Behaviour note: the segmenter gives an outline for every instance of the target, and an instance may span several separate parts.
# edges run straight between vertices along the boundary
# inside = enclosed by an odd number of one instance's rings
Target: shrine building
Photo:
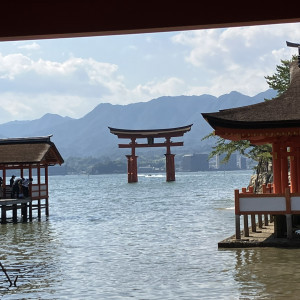
[[[23,221],[32,220],[33,216],[33,211],[37,209],[37,216],[40,220],[42,209],[47,217],[49,213],[48,172],[48,167],[53,166],[57,164],[61,165],[64,161],[54,143],[50,141],[51,136],[45,137],[20,138],[0,139],[0,175],[3,180],[0,197],[1,223],[4,224],[11,217],[13,222],[17,222],[18,218],[18,211],[22,212],[19,219]],[[13,194],[9,182],[13,174],[16,178],[33,178],[32,182],[29,186],[29,193],[27,198],[20,189],[19,195]]]
[[[214,130],[216,135],[232,141],[247,140],[253,145],[272,144],[272,150],[273,184],[267,188],[263,186],[263,192],[255,195],[252,188],[235,191],[236,239],[241,239],[240,220],[240,216],[244,216],[244,232],[245,236],[249,236],[248,225],[248,215],[251,215],[251,223],[255,222],[255,215],[259,217],[269,215],[274,216],[274,229],[275,237],[286,237],[289,239],[295,238],[295,227],[300,214],[300,70],[297,65],[297,61],[293,61],[290,66],[290,85],[284,93],[276,98],[256,104],[232,109],[227,109],[212,113],[203,113],[202,115]]]
[[[175,155],[171,153],[171,147],[176,146],[183,146],[183,142],[175,142],[171,141],[171,137],[179,137],[183,136],[186,132],[190,131],[193,124],[185,126],[175,128],[159,129],[137,130],[120,129],[108,127],[111,133],[118,136],[118,138],[125,139],[130,139],[130,142],[127,144],[119,144],[119,148],[131,148],[131,155],[126,155],[127,159],[128,169],[128,183],[138,182],[137,167],[137,163],[136,148],[149,147],[166,147],[166,181],[175,181],[175,163],[174,159]],[[143,139],[147,141],[146,143],[137,143],[136,140],[138,139]],[[154,142],[157,138],[159,139],[163,138],[166,140],[163,142]]]

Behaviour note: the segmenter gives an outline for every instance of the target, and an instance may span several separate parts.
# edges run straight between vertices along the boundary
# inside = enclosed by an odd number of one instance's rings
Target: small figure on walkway
[[[19,195],[21,190],[22,184],[22,180],[23,179],[19,178],[15,180],[12,187],[12,198],[14,198],[16,194],[17,198],[19,198]]]
[[[10,181],[10,187],[12,187],[16,176],[14,175],[12,175]]]
[[[25,198],[29,197],[29,184],[32,183],[33,179],[33,178],[26,179],[22,178],[22,188],[23,194]]]
[[[14,175],[12,175],[10,181],[10,186],[11,194],[11,198],[13,198],[13,184],[16,176]]]

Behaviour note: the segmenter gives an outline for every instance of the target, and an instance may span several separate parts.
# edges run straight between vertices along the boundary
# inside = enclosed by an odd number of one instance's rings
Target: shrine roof
[[[202,115],[211,126],[215,129],[218,127],[229,128],[250,129],[283,128],[300,127],[300,70],[297,65],[297,61],[295,61],[290,65],[291,78],[291,82],[286,92],[276,98],[256,104],[235,108],[222,110],[218,112],[210,113],[202,113]]]
[[[45,164],[49,165],[62,164],[64,161],[56,147],[54,143],[50,141],[50,136],[46,136],[44,137],[16,138],[0,139],[0,164],[10,165],[31,164]]]
[[[158,129],[137,130],[125,129],[120,129],[109,127],[111,133],[116,135],[120,138],[137,138],[158,137],[172,137],[183,136],[186,132],[190,131],[193,124],[190,124],[190,125],[179,127],[174,128]]]

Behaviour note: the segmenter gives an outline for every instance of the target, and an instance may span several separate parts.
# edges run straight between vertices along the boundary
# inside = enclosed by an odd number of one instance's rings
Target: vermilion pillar
[[[281,166],[280,151],[280,147],[278,143],[274,142],[272,145],[273,166],[273,179],[274,193],[281,193]]]
[[[175,164],[174,160],[175,154],[165,154],[166,158],[166,181],[175,181]]]
[[[128,162],[128,183],[138,182],[137,169],[137,157],[135,154],[135,138],[132,138],[131,141],[131,155],[126,155]]]
[[[295,154],[296,161],[297,177],[297,190],[299,193],[300,189],[300,149],[298,146],[296,149],[296,156]]]
[[[171,149],[170,151],[171,145],[171,143],[170,138],[166,138],[167,153],[165,154],[166,158],[166,182],[175,181],[175,162],[174,160],[175,154],[171,154]]]
[[[138,182],[137,169],[137,156],[127,155],[126,155],[128,162],[128,183]]]
[[[296,149],[293,147],[291,147],[290,150],[291,154],[290,159],[290,169],[291,187],[291,193],[295,193],[298,192],[297,174],[297,162]]]
[[[289,186],[288,177],[288,164],[287,155],[287,151],[286,147],[282,147],[280,150],[281,155],[281,190],[283,193],[288,186]]]

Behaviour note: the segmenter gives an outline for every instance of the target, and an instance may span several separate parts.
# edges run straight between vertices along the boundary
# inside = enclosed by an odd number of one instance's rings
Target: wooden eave
[[[54,165],[58,164],[60,165],[64,163],[64,161],[62,157],[56,147],[54,143],[52,142],[50,142],[50,146],[48,150],[45,154],[41,162],[45,162],[43,163],[50,165]]]
[[[50,136],[46,137],[25,138],[3,139],[0,140],[0,166],[11,166],[38,165],[38,164],[45,165],[49,165],[62,164],[64,161],[54,144],[50,140]]]
[[[111,133],[118,136],[118,138],[144,138],[153,137],[157,138],[172,137],[176,137],[183,136],[186,132],[190,131],[193,124],[191,124],[186,126],[174,128],[160,129],[136,130],[126,129],[120,129],[109,127],[110,133]]]
[[[214,128],[220,127],[230,129],[256,130],[269,129],[271,131],[275,131],[281,128],[295,128],[300,127],[300,119],[294,120],[283,120],[261,121],[241,121],[226,119],[222,116],[222,112],[221,110],[218,118],[218,113],[203,113],[202,115],[207,122]],[[232,109],[233,114],[235,109]],[[265,109],[262,106],[261,109]],[[269,100],[272,101],[274,100]]]
[[[215,129],[217,135],[230,136],[237,138],[241,133],[241,139],[247,136],[250,137],[256,137],[261,135],[265,137],[278,136],[293,135],[293,132],[298,132],[300,127],[300,69],[298,68],[297,61],[295,61],[290,65],[291,82],[286,92],[279,96],[271,100],[252,105],[229,109],[222,110],[218,112],[208,113],[203,113],[202,115],[207,122]]]
[[[243,140],[248,140],[254,144],[262,144],[271,143],[279,140],[284,141],[288,141],[296,143],[299,143],[300,127],[288,128],[279,128],[275,130],[270,128],[262,129],[248,129],[216,127],[214,133],[219,136],[225,139],[236,141]]]

